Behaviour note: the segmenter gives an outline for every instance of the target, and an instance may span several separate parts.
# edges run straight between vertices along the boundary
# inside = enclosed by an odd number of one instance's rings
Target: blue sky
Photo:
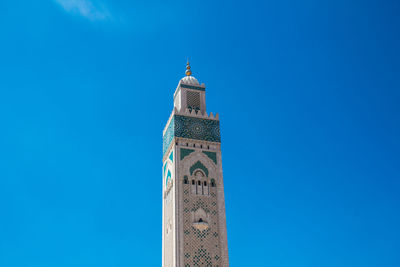
[[[0,4],[0,199],[0,266],[10,267],[85,266],[161,266],[161,180],[162,130],[173,107],[173,93],[180,78],[184,76],[186,59],[190,57],[194,76],[207,85],[207,111],[220,112],[229,248],[231,266],[317,267],[376,266],[400,266],[400,140],[400,49],[400,5],[398,1],[292,1],[181,1],[69,0],[20,1],[2,0]]]

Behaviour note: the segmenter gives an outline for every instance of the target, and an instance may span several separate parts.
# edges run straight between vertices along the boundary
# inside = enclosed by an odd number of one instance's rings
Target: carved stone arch
[[[208,172],[208,177],[217,177],[218,175],[218,170],[216,165],[214,164],[210,158],[200,151],[196,151],[185,157],[183,161],[181,161],[181,167],[183,170],[185,174],[191,174],[190,169],[197,161],[199,161],[207,168]]]
[[[204,171],[200,169],[195,169],[193,173],[193,177],[194,176],[197,178],[202,178],[206,177],[206,175]]]
[[[192,223],[193,227],[201,231],[203,231],[209,228],[210,220],[210,215],[205,211],[201,208],[198,208],[196,211],[192,212]]]
[[[211,186],[212,187],[216,187],[216,182],[214,178],[212,178],[210,182]]]
[[[190,169],[190,175],[194,175],[192,174],[196,171],[194,170],[198,170],[198,169],[203,171],[206,177],[208,177],[209,173],[209,171],[205,165],[204,167],[204,164],[199,160],[193,164],[190,168],[189,171]]]
[[[193,222],[209,222],[209,216],[206,211],[205,212],[202,208],[198,208],[194,213],[193,211]]]

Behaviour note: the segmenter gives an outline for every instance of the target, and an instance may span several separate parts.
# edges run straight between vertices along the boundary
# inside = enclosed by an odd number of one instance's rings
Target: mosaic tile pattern
[[[175,131],[174,135],[178,137],[193,139],[206,141],[217,142],[221,142],[220,134],[219,121],[215,120],[206,119],[189,117],[180,115],[174,115],[175,127]]]
[[[187,105],[189,109],[195,109],[199,110],[200,108],[200,93],[197,92],[187,91]]]
[[[184,248],[184,266],[192,266],[190,267],[199,266],[221,266],[221,252],[218,245],[220,242],[218,232],[218,217],[217,212],[218,208],[216,204],[217,202],[217,198],[215,193],[217,189],[215,188],[209,189],[214,193],[214,197],[210,196],[200,196],[191,194],[189,190],[191,184],[183,184],[183,192],[188,191],[189,195],[184,197],[183,205],[185,213],[183,214],[184,218],[183,235],[185,247]],[[196,229],[193,225],[193,213],[199,209],[204,210],[208,215],[209,228],[202,230]],[[189,177],[189,179],[193,179],[195,177]]]
[[[192,175],[194,171],[194,170],[199,169],[203,170],[207,177],[208,177],[208,173],[209,173],[208,169],[199,161],[198,161],[190,167],[190,174]]]
[[[183,84],[181,84],[181,87],[191,89],[203,91],[205,91],[205,88],[201,87],[194,86]]]
[[[201,151],[206,155],[212,160],[213,160],[214,163],[217,164],[217,156],[216,152],[205,151]]]
[[[165,133],[163,137],[163,155],[165,154],[171,143],[173,139],[174,135],[174,117],[173,117],[170,122]]]
[[[202,231],[201,231],[197,229],[193,229],[194,233],[195,236],[202,241],[210,234],[210,229],[209,229]]]
[[[205,266],[208,267],[212,267],[212,262],[210,254],[206,249],[202,247],[198,249],[195,253],[193,260],[193,266],[197,266],[201,267]]]
[[[191,153],[195,151],[196,150],[190,149],[181,148],[180,151],[180,160],[182,160],[187,156],[191,154]]]
[[[171,144],[174,137],[179,137],[191,139],[207,141],[214,142],[221,142],[219,121],[215,120],[199,118],[190,117],[181,115],[174,115],[169,124],[165,133],[163,137],[163,156],[165,154]]]
[[[199,199],[200,198],[195,198],[197,199],[197,201],[193,201],[193,203],[191,211],[193,211],[193,212],[199,209],[200,208],[201,208],[207,213],[211,212],[210,211],[209,207],[208,206],[207,202],[205,202]]]

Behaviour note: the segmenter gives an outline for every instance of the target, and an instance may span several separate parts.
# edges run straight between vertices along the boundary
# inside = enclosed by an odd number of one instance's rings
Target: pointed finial
[[[186,72],[185,72],[187,76],[190,76],[192,74],[190,64],[188,59],[187,61]]]

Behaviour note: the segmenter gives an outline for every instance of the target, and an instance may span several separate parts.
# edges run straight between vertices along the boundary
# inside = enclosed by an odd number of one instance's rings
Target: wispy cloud
[[[72,14],[79,15],[93,21],[98,20],[105,20],[111,18],[111,16],[109,12],[105,6],[103,2],[94,0],[54,0],[64,8],[64,10]]]

